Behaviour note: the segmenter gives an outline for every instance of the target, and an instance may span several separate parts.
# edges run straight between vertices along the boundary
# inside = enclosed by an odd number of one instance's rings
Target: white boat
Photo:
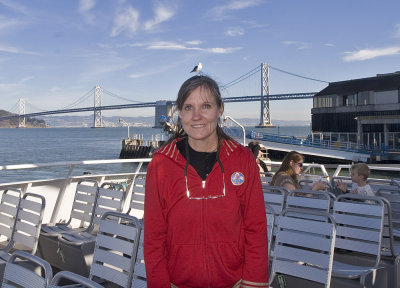
[[[31,193],[42,196],[45,200],[45,206],[42,221],[43,225],[65,221],[70,218],[71,208],[79,181],[86,179],[94,180],[101,184],[110,182],[124,185],[126,189],[126,196],[121,211],[125,214],[130,208],[135,180],[146,173],[146,164],[152,159],[123,159],[101,160],[72,161],[49,163],[37,163],[0,166],[0,174],[11,172],[15,175],[25,175],[22,181],[11,181],[0,183],[0,196],[5,191],[12,188],[20,190],[22,194]],[[382,267],[375,271],[380,271],[376,275],[380,286],[373,287],[400,287],[398,282],[400,257],[382,257]],[[332,178],[343,178],[343,171],[350,169],[350,165],[339,165],[333,175],[329,175],[323,165],[315,164],[305,164],[304,174],[302,178],[304,184],[320,179],[331,182]],[[345,280],[338,282],[330,287],[357,287],[357,281]],[[287,287],[312,287],[309,281],[300,285],[301,282],[293,282],[293,278],[287,277]],[[400,172],[400,167],[369,166],[372,171],[393,171]],[[53,177],[49,176],[44,179],[34,179],[33,174],[37,175],[39,171],[46,171],[46,175],[63,175]],[[388,179],[370,179],[372,185],[388,185]],[[143,216],[143,211],[139,209],[130,209],[131,214],[140,220]],[[399,190],[399,179],[390,179],[394,188]],[[41,251],[47,247],[40,247],[33,252],[40,257]],[[279,166],[281,162],[269,162],[273,169]],[[137,271],[144,268],[142,260],[142,267],[137,268]],[[85,255],[88,259],[94,255]],[[88,263],[89,270],[92,259]],[[72,272],[80,272],[80,268]],[[86,171],[84,174],[76,171]],[[60,254],[55,257],[65,257]],[[373,280],[367,278],[366,282]],[[381,275],[385,278],[382,282]],[[83,273],[85,277],[90,276]],[[134,255],[139,257],[139,253]],[[142,285],[146,284],[142,281]]]

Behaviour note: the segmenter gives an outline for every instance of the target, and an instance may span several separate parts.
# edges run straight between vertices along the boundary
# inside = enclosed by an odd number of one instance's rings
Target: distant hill
[[[93,126],[94,118],[93,120],[93,115],[83,116],[67,116],[44,116],[42,117],[50,127],[89,127]],[[122,118],[127,124],[128,122],[130,125],[145,126],[151,127],[154,126],[154,116],[124,117],[115,116],[107,117],[103,116],[103,125],[107,127],[117,127],[122,126],[118,119]],[[277,120],[273,120],[272,123],[275,126],[310,126],[310,121],[297,121]],[[243,125],[248,127],[255,126],[259,124],[259,119],[251,118],[238,118],[237,121]]]
[[[43,120],[29,117],[25,119],[25,124],[27,128],[42,128],[47,127],[46,122]],[[0,120],[0,128],[14,128],[18,127],[19,121],[18,117],[14,118],[13,118],[5,120]],[[0,110],[0,117],[11,116],[16,114],[3,110]]]

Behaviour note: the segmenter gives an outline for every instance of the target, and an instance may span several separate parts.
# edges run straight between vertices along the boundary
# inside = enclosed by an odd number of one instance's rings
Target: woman
[[[289,190],[289,191],[301,189],[301,187],[298,182],[297,177],[300,174],[303,167],[304,159],[303,155],[295,151],[292,151],[285,155],[285,156],[278,171],[275,173],[270,183],[271,186],[281,186]],[[312,188],[313,191],[322,190],[326,190],[327,186],[323,181],[317,181]]]
[[[248,148],[252,151],[260,172],[269,172],[267,165],[260,159],[262,157],[262,153],[261,148],[262,150],[260,143],[256,141],[251,141],[253,142],[248,143]]]
[[[144,252],[148,287],[239,287],[247,284],[251,287],[268,287],[268,260],[265,210],[258,168],[250,151],[227,136],[218,125],[219,119],[223,113],[224,107],[218,86],[214,80],[202,75],[193,77],[184,82],[179,91],[176,105],[178,112],[178,131],[154,156],[148,167],[146,178]]]

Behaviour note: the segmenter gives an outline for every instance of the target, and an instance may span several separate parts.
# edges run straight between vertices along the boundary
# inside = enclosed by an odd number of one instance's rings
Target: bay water
[[[47,163],[63,161],[101,160],[106,159],[118,159],[121,150],[122,140],[128,137],[128,127],[92,128],[85,128],[80,128],[0,128],[0,166],[18,164]],[[14,170],[5,170],[0,171],[0,182],[23,181],[28,175],[30,180],[48,177],[65,176],[65,167],[59,171],[53,168],[42,169]],[[267,133],[306,137],[310,132],[310,126],[282,126],[280,127],[271,128],[260,130],[253,127],[246,127],[246,133],[252,130],[263,131]],[[164,133],[162,129],[158,128],[142,127],[130,127],[129,132],[131,138],[135,133],[139,137],[145,140],[152,140],[156,138],[160,140],[166,140],[169,136]],[[111,169],[121,170],[134,169],[131,165],[120,165]],[[118,172],[116,171],[108,171],[109,167],[99,167],[91,166],[90,168],[98,171],[109,172]],[[75,173],[82,173],[86,171],[77,169]]]

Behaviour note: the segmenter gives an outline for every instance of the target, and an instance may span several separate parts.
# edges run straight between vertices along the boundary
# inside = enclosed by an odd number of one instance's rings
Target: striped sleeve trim
[[[263,282],[254,282],[243,280],[242,279],[240,288],[267,288],[269,287],[269,283]]]

